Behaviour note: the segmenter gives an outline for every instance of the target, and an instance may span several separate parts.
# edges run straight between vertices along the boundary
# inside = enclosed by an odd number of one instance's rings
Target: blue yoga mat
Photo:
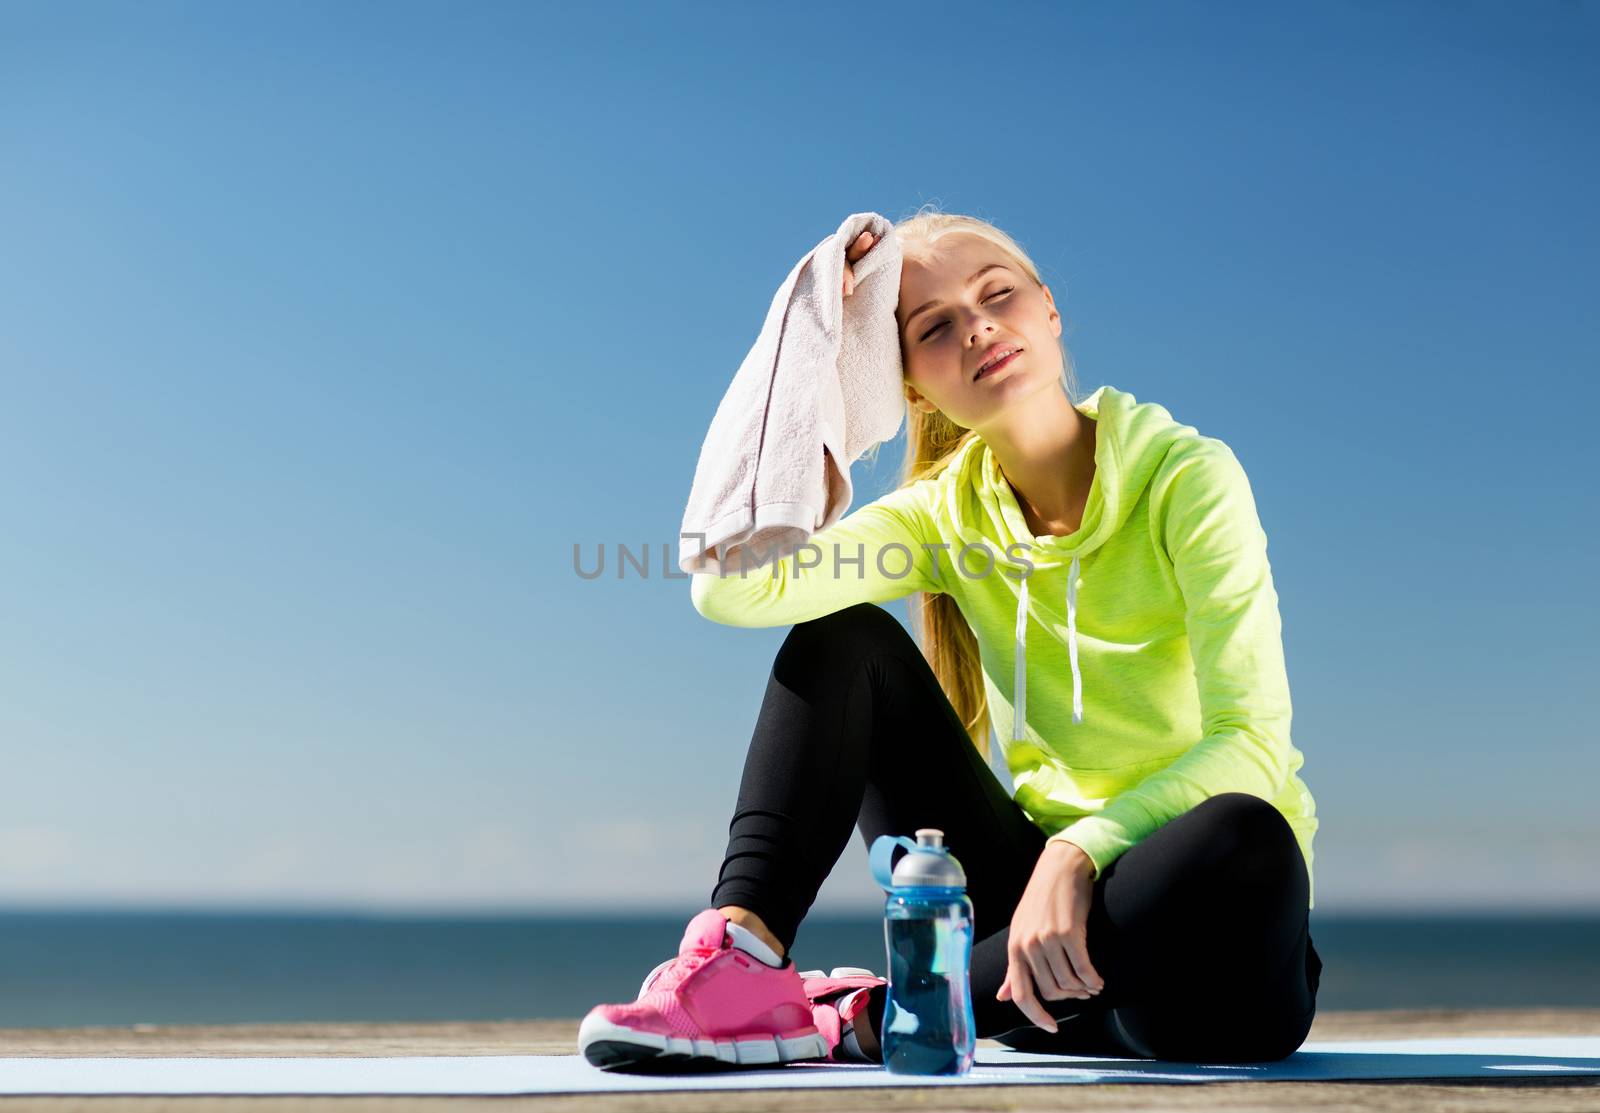
[[[1034,1054],[980,1046],[975,1069],[959,1078],[920,1078],[892,1075],[878,1067],[811,1064],[693,1075],[630,1075],[599,1071],[578,1056],[491,1056],[171,1058],[0,1058],[0,1094],[63,1095],[121,1094],[482,1095],[1026,1084],[1199,1083],[1230,1081],[1321,1081],[1367,1079],[1559,1077],[1600,1074],[1600,1037],[1526,1037],[1309,1042],[1286,1060],[1269,1064],[1222,1065]]]

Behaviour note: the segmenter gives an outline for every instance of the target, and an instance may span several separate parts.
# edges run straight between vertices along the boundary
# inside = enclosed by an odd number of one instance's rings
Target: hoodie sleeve
[[[1280,615],[1266,550],[1267,544],[1246,474],[1230,448],[1218,439],[1205,438],[1203,450],[1188,453],[1173,467],[1159,533],[1184,600],[1186,626],[1202,716],[1203,737],[1174,761],[1108,801],[1098,813],[1077,820],[1050,838],[1075,843],[1093,860],[1096,879],[1118,857],[1156,829],[1214,795],[1237,791],[1273,801],[1292,773],[1291,704],[1282,644]]]
[[[863,506],[813,535],[810,541],[788,557],[744,572],[696,573],[692,575],[691,598],[697,613],[720,624],[745,627],[790,625],[820,617],[861,602],[884,603],[917,592],[942,592],[935,555],[938,549],[931,523],[931,500],[935,495],[934,480],[924,480],[895,490]]]

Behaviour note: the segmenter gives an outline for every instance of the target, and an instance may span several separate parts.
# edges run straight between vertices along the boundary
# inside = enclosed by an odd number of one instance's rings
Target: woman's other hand
[[[877,241],[870,231],[863,231],[847,249],[843,283],[843,294],[847,297],[853,293],[855,278],[853,271],[853,264],[861,259]]]
[[[1089,961],[1085,925],[1093,897],[1093,863],[1081,849],[1070,843],[1059,840],[1046,844],[1010,923],[1007,976],[997,995],[998,1001],[1013,1000],[1021,1011],[1039,1027],[1054,1034],[1058,1026],[1039,999],[1054,1001],[1069,997],[1088,1000],[1105,985]]]

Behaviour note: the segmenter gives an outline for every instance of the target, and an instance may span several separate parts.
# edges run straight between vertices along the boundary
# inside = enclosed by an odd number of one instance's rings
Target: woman
[[[904,255],[898,310],[909,418],[903,485],[822,531],[793,559],[691,581],[698,613],[734,626],[792,625],[773,666],[747,758],[724,862],[708,908],[692,920],[675,957],[651,972],[634,1004],[597,1006],[585,1019],[579,1041],[590,1061],[605,1068],[807,1060],[876,1061],[885,986],[875,977],[801,978],[787,954],[804,914],[857,826],[865,840],[936,826],[966,870],[975,915],[972,978],[977,1034],[1030,1050],[1219,1062],[1280,1060],[1301,1046],[1312,1022],[1321,963],[1309,936],[1315,803],[1297,771],[1278,605],[1250,485],[1230,448],[1109,385],[1077,404],[1054,297],[1020,246],[995,226],[969,217],[925,211],[894,228]],[[880,605],[911,594],[922,646]],[[1008,794],[987,764],[991,726],[1016,787]],[[873,246],[866,232],[846,252],[853,265]]]

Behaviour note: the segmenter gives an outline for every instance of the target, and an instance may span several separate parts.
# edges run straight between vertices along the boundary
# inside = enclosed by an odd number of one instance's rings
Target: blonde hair
[[[977,641],[954,599],[949,594],[917,592],[910,599],[912,619],[923,654],[978,751],[988,757],[990,722]],[[972,216],[942,212],[926,205],[892,227],[906,258],[932,247],[941,237],[959,232],[982,237],[1013,259],[1035,284],[1044,285],[1037,267],[1013,237],[989,222]],[[939,410],[923,413],[907,403],[906,447],[900,488],[941,473],[977,433],[956,424]],[[1077,384],[1071,357],[1062,339],[1063,388],[1070,401],[1077,404]]]

